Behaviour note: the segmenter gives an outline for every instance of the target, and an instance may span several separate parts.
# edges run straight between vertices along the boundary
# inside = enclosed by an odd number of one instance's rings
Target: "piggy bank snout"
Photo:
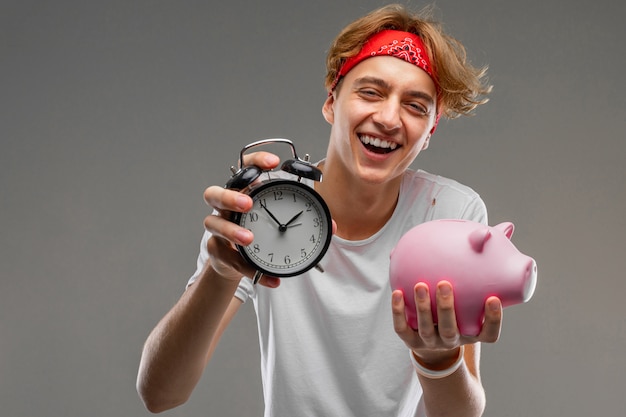
[[[529,258],[526,268],[524,278],[523,295],[522,293],[524,303],[528,302],[532,297],[534,293],[536,287],[537,277],[537,267],[536,262],[533,258]]]

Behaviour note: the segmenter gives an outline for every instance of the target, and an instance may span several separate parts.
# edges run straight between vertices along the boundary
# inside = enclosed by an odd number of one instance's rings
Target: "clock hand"
[[[280,222],[267,208],[263,202],[260,202],[260,205],[269,215],[279,226],[279,229],[281,229],[284,227]]]
[[[284,226],[285,228],[287,227],[299,217],[303,212],[304,211],[301,211],[298,213],[287,222]]]

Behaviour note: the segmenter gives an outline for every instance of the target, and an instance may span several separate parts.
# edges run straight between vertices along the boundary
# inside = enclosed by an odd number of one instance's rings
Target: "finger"
[[[437,291],[436,295],[437,305],[438,327],[439,335],[444,343],[449,346],[456,346],[458,343],[460,335],[458,329],[454,305],[454,297],[452,285],[447,281],[440,281],[437,286]]]
[[[258,284],[269,288],[277,288],[280,284],[281,283],[280,278],[263,275],[259,281]]]
[[[244,166],[255,165],[264,170],[270,170],[276,167],[280,162],[280,158],[276,155],[268,152],[262,151],[254,152],[244,155]]]
[[[223,210],[239,212],[246,212],[252,208],[252,199],[248,196],[235,190],[228,189],[218,186],[209,186],[204,193],[204,201],[210,206],[218,210]]]
[[[431,308],[431,299],[428,284],[421,282],[415,285],[414,290],[414,294],[417,313],[418,331],[425,344],[430,347],[435,347],[437,340],[437,331],[436,331]]]
[[[395,290],[392,294],[392,316],[394,329],[400,336],[406,332],[410,329],[406,319],[405,310],[404,296],[401,290]]]
[[[205,229],[213,235],[224,239],[228,241],[242,246],[246,246],[252,243],[254,237],[251,231],[241,227],[234,223],[218,215],[210,215],[205,218],[204,223]]]
[[[488,298],[485,303],[485,316],[482,329],[479,338],[482,341],[488,343],[495,343],[499,338],[501,330],[502,318],[502,304],[498,297],[493,296]]]
[[[242,275],[251,276],[254,274],[254,270],[247,264],[236,249],[226,240],[216,236],[212,236],[207,243],[207,248],[209,255],[210,263],[215,270],[223,276],[233,280],[240,279]]]

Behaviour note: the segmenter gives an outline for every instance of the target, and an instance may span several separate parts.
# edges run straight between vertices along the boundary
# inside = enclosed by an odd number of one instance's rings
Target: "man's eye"
[[[359,93],[364,96],[373,97],[377,96],[379,95],[377,91],[370,89],[362,89],[364,90],[360,90]]]
[[[418,103],[410,103],[409,106],[412,110],[418,113],[423,115],[427,115],[428,113],[428,109],[424,106]]]

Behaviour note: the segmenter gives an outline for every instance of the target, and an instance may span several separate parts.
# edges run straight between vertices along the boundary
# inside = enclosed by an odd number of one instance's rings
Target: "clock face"
[[[270,180],[251,190],[249,194],[253,201],[253,207],[249,212],[240,214],[235,220],[239,225],[250,230],[254,235],[254,241],[248,246],[238,248],[243,257],[260,271],[266,274],[279,277],[286,277],[300,274],[317,265],[327,250],[332,236],[332,227],[329,209],[318,193],[308,186],[294,181],[284,180]]]

